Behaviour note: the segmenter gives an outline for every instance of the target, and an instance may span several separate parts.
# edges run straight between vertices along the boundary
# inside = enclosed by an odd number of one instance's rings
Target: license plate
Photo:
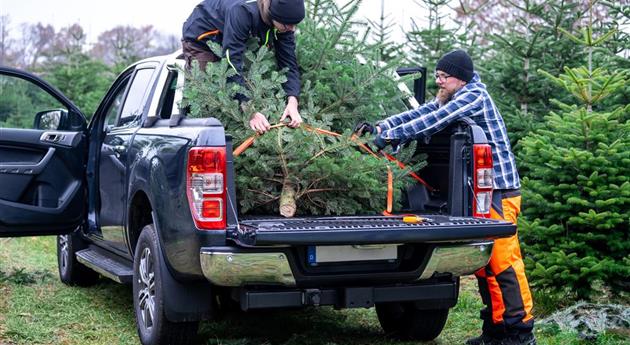
[[[389,244],[385,245],[364,245],[342,246],[308,246],[308,263],[311,265],[316,265],[320,263],[348,262],[357,261],[389,261],[397,259],[397,250],[398,244]]]

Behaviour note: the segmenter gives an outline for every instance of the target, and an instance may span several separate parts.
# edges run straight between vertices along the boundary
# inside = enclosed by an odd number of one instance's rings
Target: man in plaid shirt
[[[498,110],[477,73],[474,72],[472,60],[465,51],[455,50],[444,55],[437,63],[435,77],[439,89],[436,99],[423,105],[416,109],[391,116],[373,126],[367,123],[359,124],[355,130],[360,134],[368,132],[377,136],[374,143],[380,150],[391,144],[394,152],[398,151],[400,145],[410,140],[427,138],[444,129],[450,124],[465,117],[472,119],[484,132],[492,149],[493,161],[494,187],[491,214],[492,218],[507,220],[516,224],[521,202],[519,177],[504,122]],[[534,320],[531,312],[533,305],[521,255],[518,237],[515,235],[509,238],[495,240],[491,258],[487,266],[476,272],[481,296],[486,307],[480,312],[483,323],[483,330],[481,336],[468,340],[466,344],[471,345],[498,344],[505,345],[520,344],[535,345],[536,341],[532,332]]]

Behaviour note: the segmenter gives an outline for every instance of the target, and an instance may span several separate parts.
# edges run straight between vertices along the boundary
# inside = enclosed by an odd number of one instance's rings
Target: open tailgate
[[[368,216],[290,218],[254,218],[240,219],[238,229],[232,232],[227,236],[242,246],[299,245],[367,244],[406,243],[451,242],[492,239],[513,236],[516,232],[516,226],[511,223],[504,221],[466,217],[453,217],[437,215],[418,216],[425,217],[428,221],[413,224],[403,222],[402,217]]]

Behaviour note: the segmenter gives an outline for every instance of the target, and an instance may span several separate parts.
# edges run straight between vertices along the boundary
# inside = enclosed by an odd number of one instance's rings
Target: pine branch
[[[312,193],[329,192],[336,191],[341,192],[345,192],[349,191],[348,189],[336,188],[322,188],[318,189],[314,189],[308,190],[302,193],[302,195],[310,194]]]

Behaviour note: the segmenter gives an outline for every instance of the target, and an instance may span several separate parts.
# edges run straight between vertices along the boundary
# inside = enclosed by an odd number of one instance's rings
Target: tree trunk
[[[280,214],[285,217],[289,218],[294,216],[296,211],[296,201],[295,199],[296,195],[296,191],[295,187],[292,183],[285,179],[283,185],[282,192],[280,198]]]

